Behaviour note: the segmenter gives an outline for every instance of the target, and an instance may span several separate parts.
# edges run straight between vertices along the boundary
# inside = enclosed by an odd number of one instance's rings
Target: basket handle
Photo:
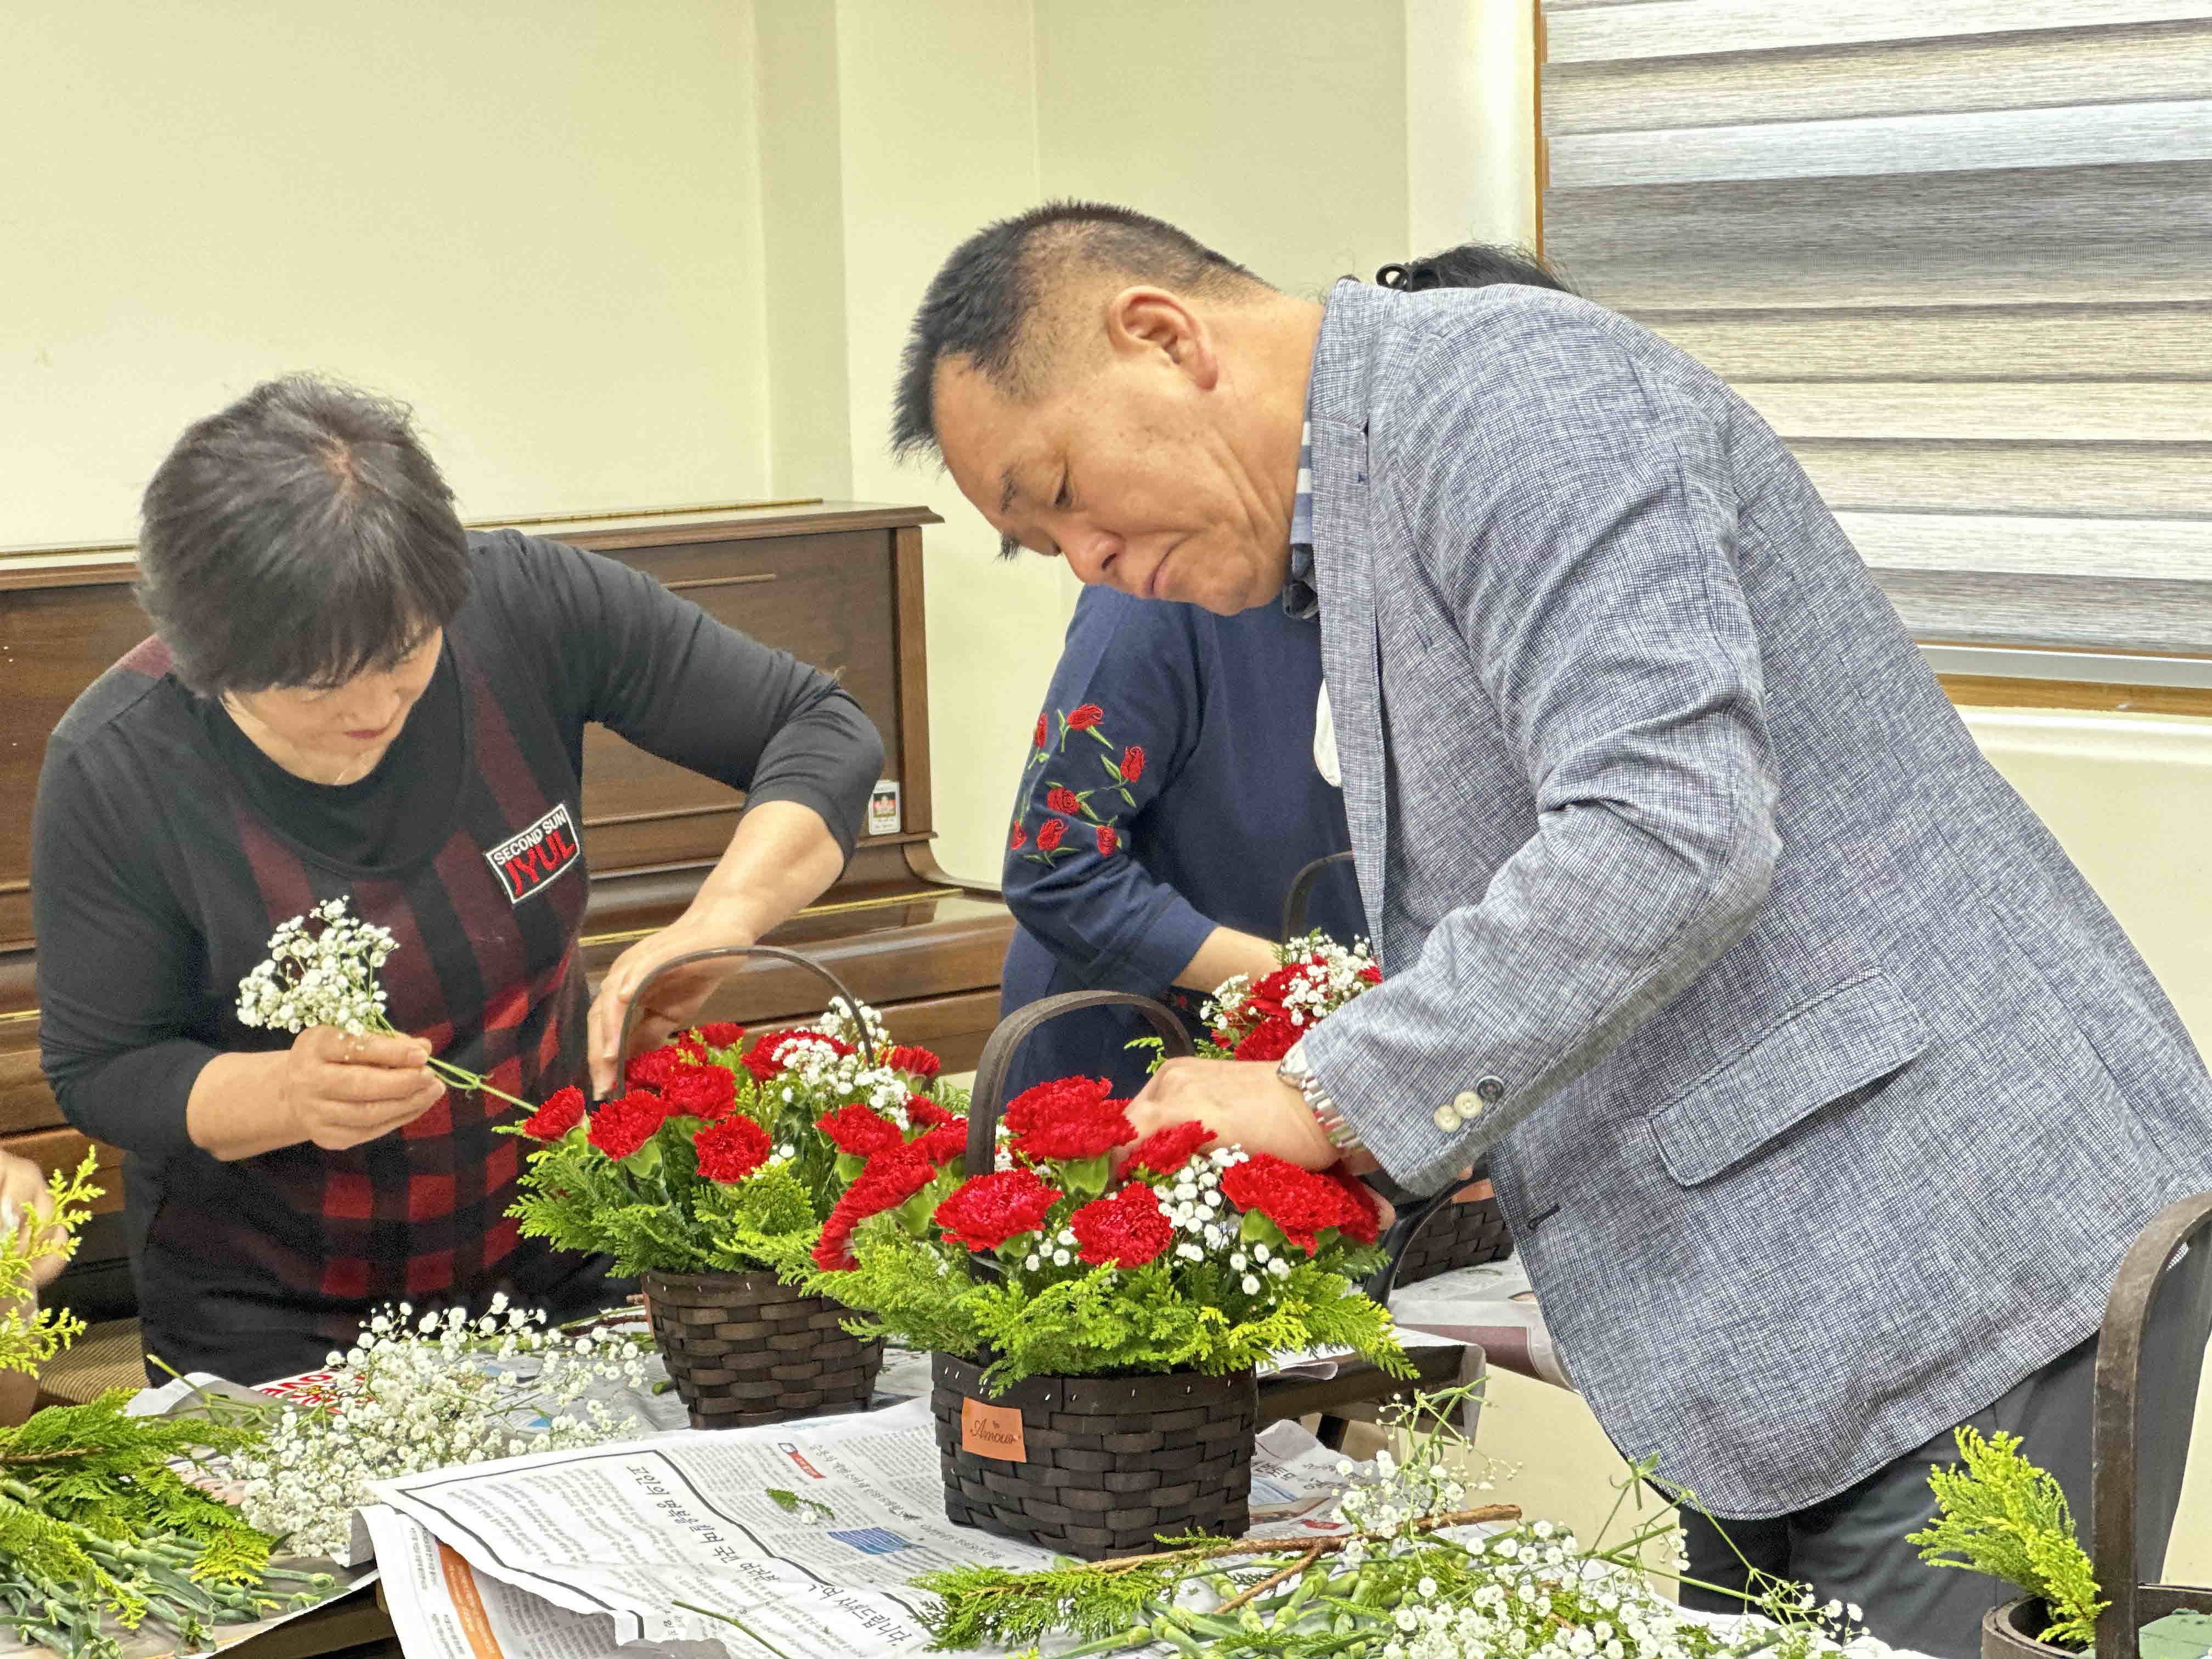
[[[2098,1620],[2094,1650],[2100,1659],[2139,1659],[2139,1624],[2136,1527],[2138,1477],[2138,1411],[2144,1328],[2156,1288],[2185,1243],[2193,1251],[2212,1250],[2212,1192],[2179,1200],[2158,1212],[2140,1233],[2116,1275],[2100,1331],[2095,1368],[2095,1416],[2091,1484],[2092,1539],[2096,1578],[2110,1601]]]
[[[1018,1048],[1039,1027],[1058,1016],[1088,1007],[1127,1006],[1136,1009],[1162,1039],[1165,1056],[1189,1057],[1195,1048],[1177,1015],[1155,1000],[1131,993],[1094,989],[1058,994],[1028,1005],[999,1024],[985,1043],[971,1086],[963,1177],[989,1173],[994,1166],[997,1126],[1003,1109],[1006,1081]]]
[[[1330,866],[1352,862],[1355,854],[1349,851],[1342,851],[1319,857],[1305,865],[1295,875],[1287,891],[1282,911],[1280,938],[1286,942],[1305,933],[1307,913],[1314,888]]]
[[[831,993],[831,1001],[842,1001],[860,1038],[859,1048],[872,1060],[878,1057],[867,1049],[867,1027],[861,1012],[862,1006],[838,976],[822,963],[804,955],[784,948],[763,945],[714,946],[684,953],[660,963],[640,982],[626,1006],[617,1046],[617,1085],[621,1085],[631,1041],[648,988],[663,975],[706,961],[732,957],[763,957],[773,958],[809,971],[823,982]]]

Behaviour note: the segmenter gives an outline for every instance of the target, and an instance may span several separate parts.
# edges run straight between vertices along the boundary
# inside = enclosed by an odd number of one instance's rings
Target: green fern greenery
[[[2097,1617],[2109,1603],[2100,1600],[2092,1563],[2078,1541],[2069,1506],[2057,1479],[2023,1457],[2019,1437],[1999,1431],[1986,1438],[1970,1426],[1954,1431],[1961,1464],[1931,1469],[1929,1482],[1941,1511],[1923,1531],[1909,1536],[1926,1562],[1985,1574],[2008,1583],[2044,1603],[2052,1621],[2040,1637],[2045,1642],[2085,1649],[2094,1645]]]
[[[818,1232],[818,1218],[803,1175],[790,1164],[766,1166],[740,1183],[725,1184],[694,1179],[696,1157],[684,1130],[672,1123],[655,1133],[662,1159],[654,1180],[642,1182],[574,1134],[536,1153],[520,1176],[526,1195],[512,1208],[526,1236],[544,1237],[562,1249],[611,1255],[623,1277],[653,1270],[674,1273],[732,1272],[767,1267],[787,1257],[782,1244],[795,1242],[802,1255]]]
[[[42,1259],[67,1253],[72,1247],[70,1237],[90,1215],[90,1204],[103,1190],[92,1183],[97,1155],[88,1151],[73,1175],[54,1170],[48,1178],[54,1208],[49,1224],[34,1229],[20,1225],[0,1234],[0,1307],[8,1310],[0,1316],[0,1370],[34,1373],[69,1346],[84,1329],[83,1322],[64,1310],[45,1309],[31,1311],[29,1300],[35,1264]]]
[[[247,1622],[284,1607],[318,1601],[334,1586],[329,1576],[274,1570],[269,1561],[276,1540],[246,1525],[236,1510],[185,1480],[173,1466],[238,1453],[259,1441],[259,1429],[191,1419],[125,1417],[131,1390],[118,1389],[86,1405],[48,1408],[14,1430],[0,1430],[0,1624],[75,1659],[103,1659],[118,1650],[101,1627],[105,1619],[134,1630],[150,1618],[196,1644],[218,1624]]]
[[[1263,1316],[1236,1319],[1223,1310],[1243,1301],[1226,1268],[1182,1267],[1164,1261],[1128,1271],[1105,1266],[1031,1292],[1006,1279],[973,1279],[939,1246],[884,1227],[872,1230],[854,1269],[824,1273],[787,1255],[785,1275],[813,1291],[868,1311],[848,1323],[856,1334],[886,1336],[911,1347],[963,1355],[992,1355],[985,1381],[996,1390],[1037,1375],[1086,1376],[1190,1370],[1224,1375],[1256,1366],[1278,1351],[1347,1347],[1371,1354],[1394,1375],[1413,1375],[1392,1334],[1388,1314],[1344,1276],[1370,1273],[1382,1258],[1377,1249],[1334,1251],[1330,1267],[1302,1261],[1279,1285],[1278,1304]],[[1210,1271],[1221,1279],[1212,1292],[1188,1281]]]

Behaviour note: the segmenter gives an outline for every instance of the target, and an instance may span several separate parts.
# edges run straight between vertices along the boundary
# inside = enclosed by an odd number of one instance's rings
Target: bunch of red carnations
[[[1317,931],[1275,947],[1279,966],[1255,981],[1242,975],[1224,982],[1200,1012],[1210,1035],[1197,1049],[1202,1057],[1269,1062],[1279,1060],[1311,1027],[1382,981],[1382,973],[1363,939],[1346,947]]]
[[[1350,1349],[1395,1370],[1406,1364],[1386,1313],[1355,1284],[1380,1263],[1378,1205],[1363,1184],[1338,1172],[1313,1173],[1272,1156],[1214,1146],[1204,1125],[1190,1122],[1141,1139],[1104,1080],[1075,1078],[1040,1084],[1009,1103],[999,1128],[994,1169],[968,1176],[926,1146],[937,1129],[911,1139],[884,1125],[865,1130],[879,1145],[864,1151],[856,1113],[840,1145],[863,1161],[825,1222],[805,1286],[867,1316],[861,1328],[915,1347],[979,1359],[997,1389],[1032,1376],[1090,1376],[1191,1370],[1217,1375],[1249,1370],[1284,1350]]]
[[[520,1178],[526,1194],[513,1211],[526,1235],[545,1237],[562,1249],[612,1255],[617,1273],[702,1273],[782,1268],[805,1258],[869,1155],[892,1146],[922,1160],[955,1161],[964,1141],[964,1096],[939,1086],[939,1058],[925,1048],[890,1045],[872,1010],[829,1015],[815,1025],[769,1031],[750,1042],[737,1024],[706,1024],[629,1061],[624,1094],[588,1111],[580,1090],[564,1088],[510,1131],[538,1144]]]

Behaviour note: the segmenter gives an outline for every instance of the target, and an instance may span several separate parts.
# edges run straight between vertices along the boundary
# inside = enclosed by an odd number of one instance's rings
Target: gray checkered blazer
[[[1614,1440],[1730,1516],[1774,1514],[1828,1497],[1976,1410],[2093,1331],[2120,1255],[2142,1222],[2173,1196],[2212,1187],[2212,1084],[2159,985],[2050,834],[1984,759],[1815,490],[1770,428],[1712,374],[1641,328],[1589,302],[1524,287],[1404,295],[1346,283],[1329,298],[1310,393],[1317,573],[1327,672],[1364,907],[1389,978],[1308,1039],[1312,1069],[1391,1174],[1423,1191],[1484,1156],[1573,1376]]]

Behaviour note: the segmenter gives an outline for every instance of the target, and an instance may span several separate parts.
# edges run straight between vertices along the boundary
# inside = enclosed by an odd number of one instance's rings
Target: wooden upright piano
[[[810,502],[510,521],[528,532],[592,549],[644,570],[724,621],[840,677],[882,732],[887,758],[867,832],[837,885],[769,939],[816,955],[884,1015],[896,1038],[933,1047],[953,1071],[971,1067],[995,1018],[1000,964],[1012,925],[994,888],[960,883],[933,860],[921,526],[939,520],[925,507]],[[76,1164],[88,1143],[63,1121],[40,1072],[29,869],[30,810],[46,737],[78,693],[149,631],[131,595],[133,549],[118,545],[0,552],[0,1146],[50,1167]],[[676,917],[727,843],[743,794],[646,754],[596,726],[585,741],[584,838],[592,877],[584,940],[594,975],[631,942]],[[119,1153],[101,1148],[106,1197],[69,1270],[47,1297],[98,1320],[134,1311],[121,1230]],[[706,1015],[756,1024],[812,1016],[823,1004],[816,980],[793,969],[760,965],[738,973]]]

